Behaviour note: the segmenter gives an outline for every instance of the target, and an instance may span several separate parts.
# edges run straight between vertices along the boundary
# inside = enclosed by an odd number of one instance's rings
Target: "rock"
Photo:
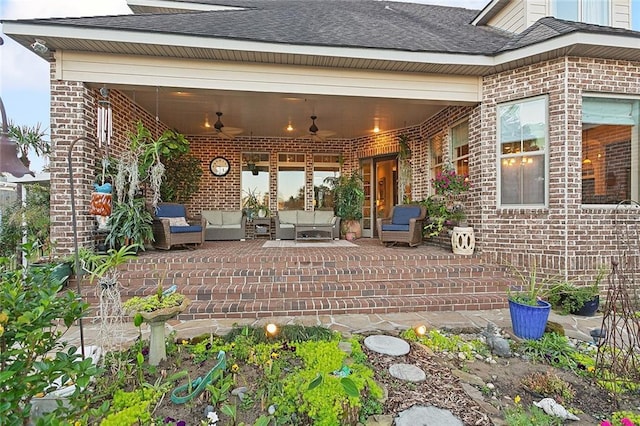
[[[460,379],[462,382],[481,387],[485,385],[484,381],[479,377],[475,375],[468,373],[458,369],[452,370],[452,374]]]
[[[348,355],[351,355],[352,352],[352,348],[351,343],[342,341],[340,343],[339,341],[338,347],[340,350]]]
[[[557,417],[563,420],[572,420],[579,421],[580,419],[576,416],[566,410],[563,406],[559,404],[552,398],[545,398],[538,402],[534,401],[533,404],[538,407],[542,409],[546,414]]]
[[[234,388],[231,392],[232,395],[237,396],[242,393],[246,393],[247,392],[247,388],[243,386],[243,387]]]
[[[500,336],[500,331],[496,325],[490,322],[488,322],[486,329],[482,333],[485,338],[490,349],[492,353],[498,356],[503,357],[511,357],[511,352],[509,342],[505,339]]]
[[[437,425],[456,426],[462,426],[463,424],[460,419],[456,418],[450,411],[431,406],[414,406],[399,413],[395,420],[395,426],[433,426]]]
[[[548,321],[545,328],[545,332],[552,332],[562,336],[565,336],[565,331],[563,326],[559,323],[551,321]]]
[[[389,371],[392,376],[402,380],[414,382],[420,382],[426,380],[426,375],[424,371],[417,367],[413,365],[409,364],[394,364],[389,367]]]
[[[458,354],[458,358],[461,360],[465,360],[467,359],[465,354],[463,352],[459,352]]]
[[[494,390],[495,389],[495,385],[494,384],[489,382],[488,384],[487,382],[485,386],[490,390]]]
[[[405,341],[399,338],[385,335],[372,335],[365,338],[364,343],[367,348],[375,352],[393,356],[399,356],[406,355],[410,350],[409,344]]]
[[[273,404],[268,407],[268,411],[269,415],[274,415],[277,407],[277,405]]]
[[[393,416],[391,415],[383,415],[377,414],[379,415],[373,415],[367,418],[365,425],[368,426],[391,426],[393,423]]]

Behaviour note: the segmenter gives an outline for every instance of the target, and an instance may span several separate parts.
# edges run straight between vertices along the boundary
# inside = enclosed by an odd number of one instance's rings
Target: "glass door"
[[[361,160],[361,169],[363,176],[365,198],[363,210],[362,233],[363,237],[373,237],[377,236],[376,221],[378,217],[388,217],[392,207],[398,203],[398,168],[396,156],[388,157],[373,158]]]

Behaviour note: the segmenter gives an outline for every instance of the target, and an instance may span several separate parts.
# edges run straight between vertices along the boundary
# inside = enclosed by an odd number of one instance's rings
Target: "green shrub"
[[[2,392],[2,403],[0,403],[0,418],[5,420],[8,424],[19,424],[29,417],[31,408],[30,401],[34,396],[45,393],[55,379],[62,377],[62,383],[67,383],[69,379],[76,384],[76,392],[70,397],[72,401],[80,396],[80,388],[87,386],[91,377],[99,371],[91,363],[91,359],[82,360],[76,350],[60,340],[63,335],[73,323],[85,313],[87,306],[73,291],[61,291],[63,285],[57,280],[46,279],[48,271],[36,270],[20,267],[12,269],[9,258],[0,258],[0,388]],[[36,274],[45,274],[44,279]],[[55,357],[50,356],[55,351]],[[32,255],[26,252],[26,256]]]

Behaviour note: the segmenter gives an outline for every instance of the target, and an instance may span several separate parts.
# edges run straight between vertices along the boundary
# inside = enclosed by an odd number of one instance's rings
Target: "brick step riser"
[[[347,299],[367,297],[389,298],[440,295],[479,295],[499,293],[505,293],[511,281],[501,278],[481,279],[436,280],[411,280],[351,283],[343,285],[337,283],[316,285],[312,283],[296,284],[287,283],[267,284],[183,287],[180,291],[193,301],[219,301],[223,302],[232,301],[236,302],[284,300]],[[155,285],[144,287],[124,287],[121,291],[122,298],[127,299],[133,296],[143,296],[153,294],[156,290]],[[97,295],[85,286],[84,297],[91,303],[97,303]]]
[[[277,260],[255,258],[247,259],[235,259],[231,261],[208,260],[185,261],[181,259],[167,262],[167,260],[158,261],[152,259],[130,263],[121,269],[122,271],[133,270],[147,270],[155,265],[160,270],[200,270],[271,269],[282,270],[312,268],[351,268],[374,267],[440,267],[450,265],[479,265],[480,261],[472,257],[468,258],[425,258],[420,257],[409,259],[386,258],[378,259],[355,259],[351,260],[339,259],[302,260],[296,259],[289,260],[275,259]]]
[[[229,302],[222,303],[193,301],[187,311],[179,316],[178,320],[233,318],[264,318],[284,316],[362,314],[381,314],[432,311],[464,311],[499,309],[507,307],[506,297],[502,294],[493,294],[481,295],[433,296],[418,296],[389,299],[383,298],[363,298],[343,300],[322,299],[304,300],[275,301]],[[95,316],[95,308],[89,313],[88,317]]]

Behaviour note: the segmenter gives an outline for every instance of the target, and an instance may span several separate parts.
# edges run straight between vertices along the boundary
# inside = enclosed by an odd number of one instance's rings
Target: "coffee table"
[[[333,224],[295,224],[295,241],[316,240],[333,240]]]

